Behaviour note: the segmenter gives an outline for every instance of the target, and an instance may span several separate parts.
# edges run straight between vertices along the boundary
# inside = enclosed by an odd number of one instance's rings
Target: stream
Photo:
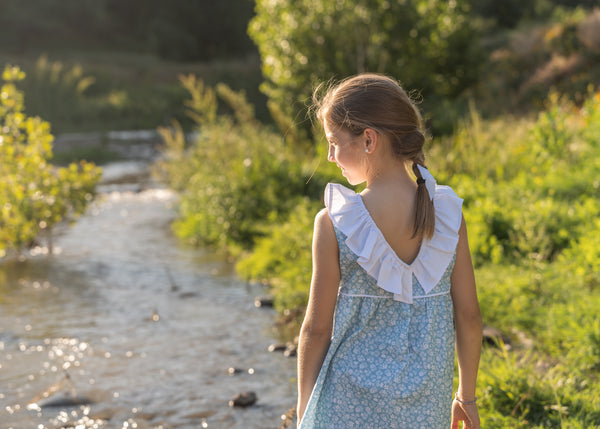
[[[55,234],[52,255],[43,247],[34,247],[23,260],[0,260],[0,429],[111,428],[277,428],[281,426],[281,416],[295,404],[295,359],[267,351],[269,345],[277,342],[272,309],[254,308],[253,298],[265,293],[260,286],[246,284],[237,278],[230,265],[207,251],[183,246],[172,236],[170,225],[175,215],[176,194],[149,179],[147,163],[131,161],[105,165],[103,183],[95,200],[84,215],[74,225],[61,227]],[[230,406],[229,402],[237,393],[254,391],[258,398],[255,404],[246,408]]]

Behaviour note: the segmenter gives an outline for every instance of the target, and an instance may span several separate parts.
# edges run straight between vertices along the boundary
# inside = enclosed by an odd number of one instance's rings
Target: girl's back
[[[398,181],[368,189],[361,194],[364,204],[376,225],[389,245],[401,260],[410,265],[418,255],[421,246],[422,238],[421,234],[414,236],[414,223],[417,185],[413,182],[404,185]]]

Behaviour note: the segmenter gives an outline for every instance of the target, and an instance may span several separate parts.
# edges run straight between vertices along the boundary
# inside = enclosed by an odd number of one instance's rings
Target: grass
[[[256,107],[257,117],[267,120],[268,116],[265,99],[258,89],[261,80],[260,65],[256,55],[231,59],[197,63],[185,63],[166,61],[149,54],[113,51],[64,51],[56,50],[51,52],[33,51],[20,55],[8,52],[0,52],[0,63],[17,65],[26,72],[28,78],[20,85],[26,95],[25,103],[28,114],[40,116],[51,123],[53,133],[84,132],[135,129],[152,129],[169,124],[172,118],[179,120],[186,129],[192,123],[185,115],[183,102],[187,93],[180,85],[179,76],[189,74],[200,76],[210,85],[223,82],[236,90],[243,90]]]

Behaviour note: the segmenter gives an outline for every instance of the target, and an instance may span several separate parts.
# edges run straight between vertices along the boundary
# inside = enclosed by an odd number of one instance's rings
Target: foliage
[[[595,119],[600,107],[597,94],[591,92],[581,109],[554,94],[548,98],[546,110],[540,113],[535,121],[528,122],[509,118],[502,121],[493,121],[485,131],[477,112],[472,112],[470,119],[460,125],[453,136],[442,139],[430,149],[430,155],[441,172],[442,180],[447,180],[465,200],[467,219],[474,230],[471,239],[471,248],[476,264],[527,259],[551,261],[564,250],[571,247],[575,232],[580,233],[580,225],[587,225],[598,213],[597,197],[599,181],[589,179],[598,174],[599,164],[596,159],[598,148],[597,140],[600,130]]]
[[[213,245],[226,250],[251,248],[257,238],[266,234],[269,225],[283,221],[291,211],[295,209],[296,195],[315,196],[316,179],[309,181],[310,171],[298,160],[302,157],[294,154],[281,137],[255,119],[253,109],[247,102],[243,94],[233,91],[225,85],[218,85],[216,90],[206,86],[192,75],[181,79],[192,98],[187,104],[189,114],[198,125],[198,137],[189,147],[184,140],[184,135],[177,123],[172,129],[162,128],[161,132],[166,142],[165,154],[166,160],[160,167],[170,184],[183,192],[180,209],[182,216],[175,224],[175,231],[181,236],[194,242]],[[217,114],[217,96],[226,102],[233,114]]]
[[[41,55],[31,67],[24,67],[27,77],[19,82],[19,86],[27,95],[27,113],[33,116],[43,115],[53,126],[54,132],[96,131],[100,129],[152,128],[163,121],[164,111],[168,109],[176,111],[170,104],[179,106],[183,99],[179,88],[175,91],[167,85],[153,84],[151,88],[144,88],[150,85],[142,81],[131,85],[126,81],[121,82],[109,76],[87,74],[81,64],[49,60],[46,55]]]
[[[31,244],[43,231],[49,237],[54,226],[65,218],[83,213],[87,204],[93,197],[96,184],[100,177],[100,169],[89,163],[72,164],[58,169],[49,163],[52,156],[52,139],[49,124],[38,118],[25,115],[23,93],[17,89],[15,83],[25,77],[19,68],[7,66],[1,78],[5,81],[0,91],[0,178],[0,200],[3,204],[0,208],[0,256],[4,256],[9,249],[18,251]]]
[[[99,144],[101,145],[85,146],[80,146],[69,149],[63,149],[53,153],[51,160],[54,165],[66,165],[83,160],[91,162],[97,165],[104,165],[109,163],[118,161],[122,159],[122,155],[112,150],[105,145]]]
[[[51,0],[32,0],[25,3],[15,0],[4,0],[0,5],[0,45],[19,51],[23,51],[35,47],[45,49],[53,40],[57,43],[66,43],[70,45],[93,42],[95,40],[102,40],[105,35],[102,28],[105,23],[102,3],[95,0],[65,0],[61,1]]]
[[[90,116],[98,113],[92,101],[87,98],[86,94],[95,82],[95,77],[84,75],[83,68],[79,65],[68,67],[59,61],[49,61],[46,55],[42,55],[38,59],[33,69],[27,73],[27,78],[18,84],[28,96],[27,113],[36,115],[46,113],[46,118],[50,123],[79,122]]]
[[[477,80],[481,54],[477,41],[478,34],[469,17],[466,1],[416,0],[393,2],[381,0],[342,1],[330,2],[257,0],[256,15],[249,24],[249,33],[259,49],[265,81],[261,88],[278,108],[296,122],[305,120],[303,115],[315,84],[325,78],[339,78],[365,71],[384,73],[400,77],[407,88],[415,88],[428,95],[454,96]]]
[[[600,36],[600,13],[581,8],[571,9],[558,7],[550,8],[552,16],[544,21],[524,22],[513,29],[490,31],[485,42],[490,54],[488,60],[483,63],[482,79],[471,88],[471,95],[476,97],[479,103],[479,108],[487,115],[502,115],[505,111],[522,112],[539,111],[551,92],[566,94],[579,105],[586,99],[588,85],[595,83],[600,85],[599,62]],[[504,2],[492,2],[499,5]]]
[[[306,307],[307,301],[306,288],[310,284],[311,272],[311,241],[314,217],[320,208],[322,203],[304,198],[294,202],[294,209],[287,220],[272,227],[268,235],[260,238],[251,252],[239,261],[236,266],[236,270],[242,278],[261,281],[268,284],[275,298],[275,306],[281,313],[288,309],[294,309]]]
[[[535,118],[517,120],[509,118],[486,123],[473,110],[470,120],[460,125],[452,137],[435,142],[430,153],[430,164],[440,168],[439,180],[451,184],[465,200],[464,210],[469,228],[470,243],[475,262],[480,301],[485,323],[498,328],[510,337],[510,344],[504,351],[484,350],[479,380],[483,426],[492,428],[523,427],[587,428],[600,425],[597,379],[600,366],[600,327],[596,316],[600,298],[597,273],[600,248],[598,241],[600,209],[598,198],[600,182],[596,179],[600,173],[599,152],[600,125],[597,120],[600,109],[600,95],[590,89],[583,105],[578,107],[566,98],[551,94],[544,109]]]
[[[564,10],[580,8],[593,9],[597,4],[596,0],[506,0],[502,1],[486,0],[470,0],[470,6],[474,14],[487,20],[492,22],[494,26],[509,28],[513,28],[524,22],[534,22],[549,18],[556,10]]]
[[[596,383],[590,382],[585,375],[565,362],[549,367],[543,355],[531,351],[521,352],[510,352],[503,350],[484,349],[478,385],[482,386],[480,394],[480,414],[482,418],[482,427],[498,429],[510,428],[584,428],[597,427],[600,421],[600,415],[598,405],[599,391]]]
[[[493,20],[494,23],[502,27],[515,27],[522,18],[531,18],[535,15],[536,7],[540,2],[539,0],[505,0],[500,2],[491,0],[471,0],[470,3],[474,13],[485,18]]]
[[[32,116],[39,116],[49,121],[55,134],[112,130],[152,129],[169,123],[169,118],[176,118],[187,131],[193,126],[193,122],[185,115],[183,104],[187,94],[177,78],[183,68],[200,76],[209,84],[221,81],[238,90],[244,90],[255,102],[257,117],[264,119],[268,116],[264,98],[258,88],[261,79],[258,58],[252,57],[193,64],[180,64],[163,61],[149,55],[131,53],[124,55],[117,52],[94,52],[90,54],[77,54],[75,59],[71,54],[53,53],[52,57],[44,55],[31,57],[8,56],[10,62],[19,62],[22,70],[26,73],[26,78],[18,83],[18,87],[27,94],[26,113]]]

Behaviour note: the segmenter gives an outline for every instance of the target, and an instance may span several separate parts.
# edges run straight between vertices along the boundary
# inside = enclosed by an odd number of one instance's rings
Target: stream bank
[[[85,215],[72,227],[59,231],[54,240],[55,253],[47,256],[43,249],[37,249],[24,261],[4,261],[0,265],[0,421],[8,428],[168,428],[275,428],[280,426],[281,416],[295,403],[295,360],[266,350],[275,340],[273,309],[255,309],[253,298],[263,292],[259,286],[248,285],[237,278],[230,265],[205,250],[182,246],[171,234],[170,225],[175,215],[176,194],[149,179],[148,162],[136,160],[110,164],[104,167],[104,182],[99,188],[99,194]],[[232,407],[227,404],[237,393],[255,391],[258,401],[248,408]],[[79,405],[44,406],[44,392],[52,399],[83,399]],[[230,368],[241,369],[231,374]]]

